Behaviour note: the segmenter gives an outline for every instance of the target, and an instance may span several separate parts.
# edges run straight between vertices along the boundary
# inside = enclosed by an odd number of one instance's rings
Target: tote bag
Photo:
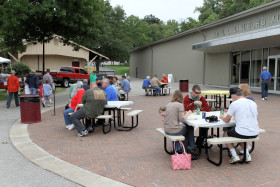
[[[180,141],[179,141],[181,145],[183,148],[184,152],[182,154],[178,154],[175,149],[175,154],[173,155],[171,155],[172,165],[172,169],[175,170],[184,170],[191,169],[191,154],[187,154],[185,150],[185,148],[182,142]],[[174,143],[174,148],[175,146],[175,141]]]

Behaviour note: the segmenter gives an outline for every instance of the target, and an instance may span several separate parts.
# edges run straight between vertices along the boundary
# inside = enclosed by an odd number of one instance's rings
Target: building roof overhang
[[[192,45],[192,49],[210,53],[218,53],[234,51],[240,51],[250,49],[263,48],[270,47],[279,46],[280,37],[279,32],[280,34],[280,25],[276,25],[278,26],[274,26],[254,31],[239,34],[231,36],[224,37],[216,39],[210,40]]]

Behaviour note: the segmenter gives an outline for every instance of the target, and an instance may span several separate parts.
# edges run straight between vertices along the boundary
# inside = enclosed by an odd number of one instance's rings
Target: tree
[[[5,49],[12,52],[23,52],[26,48],[22,41],[24,40],[35,43],[39,42],[42,43],[49,42],[55,34],[62,36],[64,44],[69,45],[73,45],[75,50],[79,48],[69,41],[72,40],[79,43],[87,43],[89,37],[93,41],[97,40],[101,33],[101,24],[104,18],[103,14],[104,4],[102,0],[43,0],[15,0],[11,1],[5,1],[0,7],[0,11],[2,14],[2,21],[1,32],[0,34],[3,38],[1,46]],[[44,71],[44,60],[43,62],[43,73]]]
[[[149,24],[161,24],[162,22],[160,19],[151,14],[150,15],[146,15],[143,20],[147,22]]]

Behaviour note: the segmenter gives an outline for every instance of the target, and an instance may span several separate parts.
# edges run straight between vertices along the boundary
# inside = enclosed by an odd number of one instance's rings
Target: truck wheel
[[[67,79],[63,79],[63,86],[67,88],[68,86],[69,88],[69,80]]]

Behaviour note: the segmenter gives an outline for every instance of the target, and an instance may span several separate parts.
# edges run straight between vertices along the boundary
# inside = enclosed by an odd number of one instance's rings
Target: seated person
[[[107,95],[107,101],[118,101],[118,97],[115,89],[111,84],[110,86],[110,82],[109,79],[105,78],[102,81],[102,87],[103,87],[105,92]]]
[[[122,81],[121,86],[122,90],[119,91],[120,95],[120,99],[123,100],[125,99],[125,94],[129,92],[130,92],[131,88],[130,83],[126,78],[126,76],[122,76]]]
[[[257,117],[258,113],[257,111],[257,107],[256,103],[251,100],[244,98],[242,91],[240,88],[235,87],[230,89],[230,94],[233,100],[233,101],[230,105],[226,117],[223,116],[225,115],[220,115],[220,119],[227,123],[231,120],[232,116],[234,116],[236,122],[236,126],[229,129],[225,135],[226,136],[240,138],[245,139],[254,138],[258,136],[259,132],[258,122]],[[226,145],[230,151],[231,155],[230,163],[233,164],[240,161],[240,159],[236,152],[236,151],[233,144],[226,144]],[[246,162],[248,162],[252,161],[251,156],[249,153],[248,148],[244,149],[244,148],[244,143],[240,143],[240,145],[243,149],[244,150],[246,150]]]
[[[163,74],[161,80],[162,83],[168,83],[168,79],[165,74]]]
[[[210,112],[211,110],[206,100],[203,96],[200,95],[201,91],[201,90],[200,86],[196,85],[195,84],[192,88],[192,92],[188,95],[185,96],[184,101],[184,107],[186,111],[188,111],[190,110],[194,112],[198,109],[200,109],[200,111]],[[200,128],[199,131],[199,136],[197,139],[196,143],[197,145],[201,145],[203,143],[204,139],[208,134],[208,129],[206,128]],[[189,137],[190,147],[194,148],[195,147],[194,142],[194,138],[193,133],[194,129],[192,126],[186,125],[188,130],[192,132]]]
[[[113,77],[113,85],[116,87],[118,87],[120,83],[117,77]]]
[[[181,92],[182,91],[176,90],[173,95],[172,98],[171,102],[167,104],[165,113],[163,110],[160,114],[164,117],[164,130],[167,135],[171,135],[175,136],[177,135],[181,135],[185,136],[185,141],[184,139],[183,143],[186,149],[190,146],[189,145],[188,139],[189,133],[184,123],[183,123],[192,112],[192,111],[185,112],[183,104],[183,96]]]
[[[89,89],[90,87],[90,85],[88,85],[88,81],[89,80],[85,79],[83,81],[83,88],[85,91]]]
[[[254,99],[252,95],[251,94],[250,88],[248,84],[239,84],[238,86],[242,91],[244,97],[253,101],[254,101]]]
[[[85,91],[82,87],[83,85],[80,80],[79,82],[75,84],[77,91],[78,91],[76,95],[72,98],[70,103],[68,104],[69,106],[69,108],[64,111],[63,116],[64,114],[64,118],[65,124],[67,129],[70,130],[74,129],[75,126],[74,125],[70,118],[69,113],[70,113],[74,112],[77,106],[77,104],[81,104],[81,100],[83,95]]]
[[[81,101],[84,106],[83,107],[83,108],[73,113],[70,117],[78,132],[77,136],[81,137],[86,135],[90,132],[88,131],[92,131],[92,127],[87,128],[82,124],[80,120],[84,118],[88,118],[93,119],[102,114],[104,110],[104,107],[107,103],[106,94],[102,89],[98,88],[96,83],[92,82],[90,85],[90,89],[85,92],[83,96]]]
[[[157,79],[157,75],[153,75],[155,76],[152,78],[150,82],[151,82],[151,88],[156,89],[154,92],[154,96],[159,94],[161,92],[161,88],[158,86],[161,84],[158,78]]]
[[[71,93],[71,98],[72,98],[77,94],[78,90],[77,91],[76,87],[75,85]],[[82,81],[78,81],[76,84],[78,83],[83,85],[83,82]],[[73,85],[71,85],[70,90],[72,86]]]

